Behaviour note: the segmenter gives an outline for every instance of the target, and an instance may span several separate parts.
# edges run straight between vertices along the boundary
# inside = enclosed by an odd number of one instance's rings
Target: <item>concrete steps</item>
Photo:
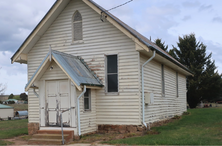
[[[57,130],[39,130],[36,135],[35,133],[29,141],[28,144],[31,145],[62,145],[62,136],[61,131]],[[65,144],[69,143],[69,142],[73,141],[74,135],[74,131],[64,131],[64,140]]]

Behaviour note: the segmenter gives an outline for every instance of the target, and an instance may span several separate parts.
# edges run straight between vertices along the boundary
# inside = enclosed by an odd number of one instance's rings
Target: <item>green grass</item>
[[[13,99],[20,100],[21,100],[20,97],[20,95],[14,95]]]
[[[6,106],[9,106],[14,107],[14,111],[27,110],[28,110],[28,104],[9,104]]]
[[[158,127],[153,128],[152,130],[156,130],[157,131],[161,133],[157,135],[147,135],[140,137],[136,137],[124,139],[110,141],[105,143],[116,144],[141,145],[222,145],[222,108],[208,108],[206,109],[195,109],[187,110],[192,114],[188,115],[184,115],[180,120],[177,120],[164,126]]]
[[[1,140],[2,139],[12,138],[20,135],[28,134],[28,127],[27,129],[28,120],[26,119],[22,120],[12,120],[4,121],[0,121],[0,145],[3,145]]]

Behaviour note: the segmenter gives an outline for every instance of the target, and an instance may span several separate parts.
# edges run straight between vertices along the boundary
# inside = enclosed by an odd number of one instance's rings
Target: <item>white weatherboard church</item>
[[[13,64],[15,62],[27,64],[28,72],[28,82],[25,88],[28,92],[29,102],[29,131],[34,128],[34,132],[38,130],[61,130],[61,120],[60,116],[62,112],[62,125],[64,129],[73,131],[74,135],[81,135],[93,132],[98,130],[98,126],[103,125],[139,125],[149,126],[150,123],[163,120],[176,115],[181,115],[186,109],[186,76],[193,75],[188,69],[145,37],[108,12],[92,0],[57,0],[45,16],[31,33],[12,57],[11,60]]]

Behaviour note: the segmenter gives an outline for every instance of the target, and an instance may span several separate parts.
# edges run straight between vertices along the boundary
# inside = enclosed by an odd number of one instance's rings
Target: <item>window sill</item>
[[[80,41],[74,41],[70,44],[72,45],[79,44],[83,44],[85,42],[82,40],[78,40]]]
[[[87,113],[92,111],[91,110],[84,110],[83,113]]]
[[[119,92],[106,92],[105,95],[119,95]]]

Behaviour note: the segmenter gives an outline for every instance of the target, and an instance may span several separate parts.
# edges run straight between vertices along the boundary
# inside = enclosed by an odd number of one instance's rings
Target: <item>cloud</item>
[[[1,61],[0,68],[0,74],[1,78],[0,79],[0,83],[6,84],[7,86],[7,88],[5,94],[11,94],[11,93],[15,94],[19,94],[23,92],[24,92],[24,88],[26,83],[27,83],[27,65],[23,64],[19,64],[17,63],[11,64],[11,62],[10,57],[12,56],[12,52],[6,51],[0,51],[0,63]]]
[[[208,10],[211,11],[212,9],[212,5],[201,5],[199,9],[199,11],[204,11]]]
[[[0,63],[1,70],[4,70],[7,74],[8,76],[22,74],[26,74],[27,72],[27,66],[23,64],[22,65],[17,63],[11,64],[11,60],[10,59],[13,54],[12,52],[6,51],[0,51],[0,59],[1,65]]]
[[[199,40],[204,43],[207,47],[206,48],[206,52],[208,56],[211,52],[212,54],[212,59],[215,60],[215,65],[219,68],[217,68],[220,74],[221,72],[222,74],[222,58],[220,54],[221,54],[222,48],[222,44],[217,42],[215,42],[211,40],[206,40],[201,37],[198,37]]]
[[[191,20],[191,16],[187,15],[188,16],[184,16],[182,20],[185,21],[189,20],[190,18]]]
[[[197,1],[186,1],[182,3],[182,6],[188,8],[201,6],[199,5],[201,4]]]
[[[12,0],[9,0],[5,1],[1,1],[0,4],[1,13],[0,14],[0,25],[1,23],[0,32],[0,51],[10,51],[15,52],[18,48],[29,34],[43,17],[49,9],[55,0],[50,0],[44,1],[38,2],[40,1],[20,0],[21,1]]]
[[[222,23],[222,18],[218,16],[219,17],[215,17],[211,20],[214,22],[217,22]]]

